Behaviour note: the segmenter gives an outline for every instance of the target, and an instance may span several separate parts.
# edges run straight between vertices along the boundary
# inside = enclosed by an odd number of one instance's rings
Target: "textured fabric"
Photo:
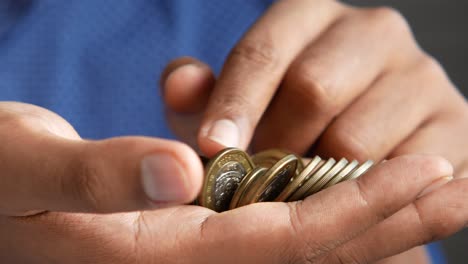
[[[60,114],[72,124],[84,138],[101,138],[118,135],[135,134],[158,136],[171,136],[164,124],[157,84],[158,75],[169,60],[184,55],[194,56],[206,62],[218,71],[230,48],[255,19],[264,11],[271,1],[206,1],[186,0],[148,1],[138,0],[66,0],[1,0],[0,6],[0,99],[28,102],[45,107]]]
[[[19,101],[35,104],[54,111],[69,121],[83,137],[96,139],[122,135],[145,135],[163,137],[172,137],[165,123],[157,83],[158,75],[169,60],[184,55],[194,56],[206,62],[218,72],[229,50],[244,32],[270,4],[272,0],[255,1],[243,0],[216,1],[178,0],[66,0],[1,0],[0,5],[0,101]]]

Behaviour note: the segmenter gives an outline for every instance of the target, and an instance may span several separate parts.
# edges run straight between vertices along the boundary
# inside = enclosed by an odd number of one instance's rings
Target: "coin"
[[[241,150],[233,148],[228,148],[221,151],[212,159],[208,163],[205,170],[206,171],[204,181],[202,192],[199,198],[199,204],[217,212],[228,210],[232,198],[241,181],[249,172],[253,170],[254,165],[247,154]]]
[[[360,163],[356,160],[351,161],[353,162],[347,164],[343,169],[330,180],[322,189],[325,189],[334,185],[338,183],[342,180],[342,178],[346,176],[356,168],[359,164]]]
[[[230,209],[234,209],[241,206],[248,204],[244,197],[247,190],[249,190],[252,184],[257,180],[263,177],[263,176],[268,169],[266,168],[260,167],[256,167],[249,173],[243,178],[239,186],[234,194],[230,203]]]
[[[355,179],[359,177],[369,170],[373,165],[375,163],[371,160],[368,160],[362,164],[349,174],[347,176],[342,179],[342,181],[348,180]]]
[[[338,162],[319,180],[309,189],[305,195],[306,197],[318,192],[339,172],[348,164],[348,161],[344,158],[343,158]]]
[[[257,181],[253,184],[251,188],[246,194],[247,203],[250,204],[250,203],[272,201],[277,197],[295,174],[298,159],[294,154],[290,154],[280,160],[274,165],[270,168],[265,173],[261,181]]]
[[[305,195],[313,185],[319,181],[325,174],[325,173],[329,171],[336,162],[333,158],[330,158],[317,170],[313,173],[305,183],[290,197],[289,201],[296,201],[301,199],[305,199]]]
[[[343,181],[358,178],[369,170],[374,163],[370,160],[360,165],[355,159],[350,163],[344,158],[337,162],[332,158],[323,161],[319,156],[314,157],[305,167],[301,158],[288,151],[277,149],[270,149],[253,155],[252,159],[242,150],[230,148],[221,151],[211,160],[200,157],[204,164],[206,164],[203,190],[198,198],[194,203],[211,209],[220,212],[256,202],[273,201],[297,201]]]
[[[295,154],[291,152],[286,150],[276,149],[268,149],[270,150],[265,150],[252,155],[251,159],[255,165],[260,166],[267,168],[270,168],[280,160],[286,156],[290,154]],[[298,174],[303,170],[304,166],[303,162],[301,158],[298,158],[298,160],[296,168],[296,173]]]
[[[322,159],[318,156],[315,156],[300,173],[293,177],[291,181],[289,183],[279,195],[279,196],[274,200],[279,202],[282,201],[287,201],[290,196],[300,187],[301,187],[303,183],[314,169],[315,169]]]

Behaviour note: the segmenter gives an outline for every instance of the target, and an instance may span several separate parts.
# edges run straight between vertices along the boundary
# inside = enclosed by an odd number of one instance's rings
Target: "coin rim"
[[[347,176],[344,180],[350,180],[358,178],[368,171],[374,164],[375,163],[371,160],[367,160],[367,161],[363,163]]]
[[[263,178],[267,178],[263,181],[256,181],[251,188],[251,191],[247,193],[247,203],[249,204],[253,203],[258,202],[258,200],[269,185],[273,182],[277,175],[279,171],[281,171],[284,167],[289,165],[292,162],[294,162],[294,169],[290,177],[291,178],[293,177],[296,170],[297,163],[298,157],[293,154],[289,154],[280,160],[274,165],[270,168],[268,170],[263,176]]]
[[[316,183],[333,167],[336,162],[337,161],[332,158],[330,158],[317,170],[313,173],[305,183],[292,195],[290,200],[302,200],[306,197],[304,196],[312,186]]]
[[[332,166],[332,168],[328,171],[321,177],[319,181],[318,181],[309,189],[305,195],[305,196],[309,196],[318,192],[338,173],[343,169],[345,168],[348,163],[347,159],[343,158],[342,158]]]
[[[243,200],[245,196],[246,192],[254,182],[263,176],[268,169],[263,167],[256,167],[248,174],[243,178],[232,199],[230,205],[230,209],[234,209],[242,206],[245,205]]]
[[[251,156],[251,158],[252,162],[257,166],[267,165],[263,167],[271,167],[280,160],[288,155],[292,155],[291,154],[296,156],[298,160],[296,168],[296,174],[299,174],[304,168],[304,163],[301,157],[295,153],[287,150],[281,149],[269,149],[257,153]],[[261,162],[255,162],[255,160],[262,159],[269,159],[267,158],[272,158],[276,160],[271,164],[261,164]]]
[[[352,160],[354,161],[349,162],[345,167],[322,188],[325,189],[334,185],[341,182],[344,177],[351,173],[359,166],[359,162],[356,160]]]
[[[308,174],[314,171],[314,170],[319,164],[322,160],[319,156],[315,156],[305,167],[299,174],[295,176],[292,180],[285,188],[275,200],[277,202],[281,202],[288,201],[292,194],[300,188],[305,180],[307,179]]]

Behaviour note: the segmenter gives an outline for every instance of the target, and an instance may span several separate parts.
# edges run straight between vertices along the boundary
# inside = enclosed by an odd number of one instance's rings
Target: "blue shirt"
[[[217,73],[231,48],[250,25],[266,10],[273,0],[240,0],[218,1],[176,0],[54,0],[1,0],[0,5],[0,101],[19,101],[35,104],[54,111],[70,122],[82,137],[97,139],[121,135],[143,135],[163,137],[173,137],[165,123],[157,82],[158,76],[168,61],[180,56],[192,56],[208,63]]]

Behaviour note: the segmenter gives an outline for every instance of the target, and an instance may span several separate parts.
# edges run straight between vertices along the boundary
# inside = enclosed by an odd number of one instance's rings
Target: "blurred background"
[[[420,44],[427,52],[433,56],[443,65],[454,84],[459,88],[466,97],[468,96],[468,76],[466,73],[468,69],[468,18],[467,14],[468,8],[468,1],[458,0],[414,0],[410,1],[406,0],[349,0],[344,2],[355,5],[366,6],[378,6],[382,5],[391,6],[399,10],[407,19],[411,25],[417,39]],[[468,229],[465,230],[443,241],[444,250],[448,259],[448,263],[463,264],[468,263]]]

